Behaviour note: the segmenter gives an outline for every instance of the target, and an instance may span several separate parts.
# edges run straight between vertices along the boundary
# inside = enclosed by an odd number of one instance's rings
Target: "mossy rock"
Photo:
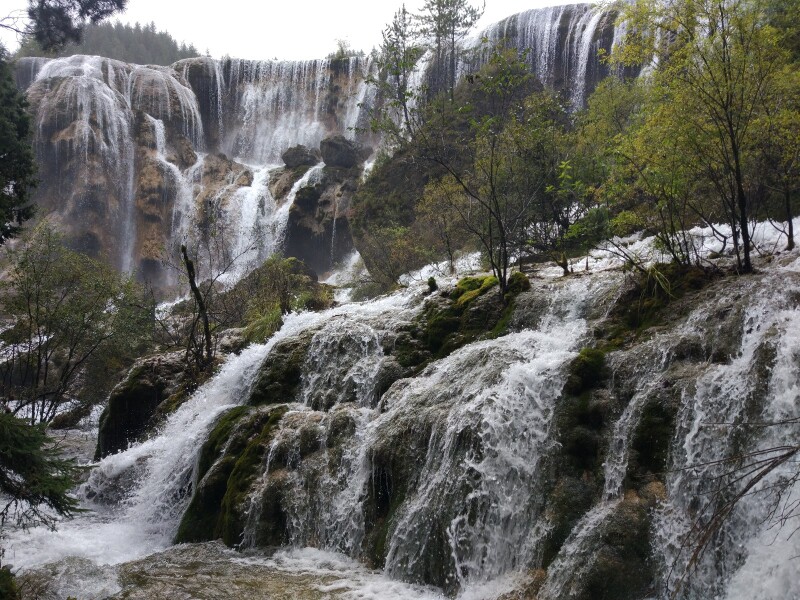
[[[642,330],[662,323],[664,319],[664,309],[676,300],[682,298],[688,293],[698,291],[714,280],[716,273],[696,266],[688,266],[674,263],[652,265],[646,272],[638,274],[631,287],[619,297],[610,315],[621,319],[622,323],[629,329]]]
[[[551,527],[543,546],[542,563],[545,567],[550,564],[580,518],[591,508],[597,491],[595,486],[580,478],[567,476],[559,479],[548,498],[547,511]]]
[[[159,405],[183,383],[185,370],[184,356],[182,352],[178,352],[145,358],[134,364],[123,381],[112,390],[107,405],[100,418],[95,459],[98,460],[110,454],[126,449],[129,444],[142,438],[153,423],[153,418]]]
[[[307,331],[299,335],[283,340],[275,344],[260,368],[254,384],[248,401],[248,405],[259,405],[285,403],[293,401],[302,378],[303,369],[308,351],[315,331]]]
[[[241,407],[232,410],[220,419],[201,450],[198,466],[198,487],[183,516],[175,539],[176,543],[207,541],[220,538],[229,546],[236,546],[240,541],[244,526],[242,508],[253,480],[259,475],[264,456],[275,432],[288,407],[281,405],[260,409]]]
[[[485,276],[483,277],[467,277],[462,279],[457,283],[454,291],[451,296],[456,302],[457,306],[465,306],[497,285],[498,281],[496,277],[492,276]]]
[[[516,296],[520,293],[530,290],[531,286],[530,280],[525,274],[520,271],[516,271],[509,276],[507,283],[507,293],[512,296]]]
[[[653,587],[655,575],[652,561],[649,531],[650,521],[646,504],[633,494],[620,503],[604,525],[601,537],[601,545],[591,559],[587,570],[582,576],[579,583],[580,590],[572,593],[569,597],[578,600],[637,600],[651,595],[654,591]]]
[[[663,474],[666,467],[672,438],[674,434],[675,422],[678,406],[658,398],[647,403],[643,410],[637,426],[630,443],[629,460],[627,476],[628,485],[641,485],[653,480],[655,476]]]
[[[574,395],[578,395],[584,392],[595,388],[605,381],[608,375],[605,358],[605,352],[599,349],[586,347],[582,349],[570,365],[568,369],[568,377],[565,386],[565,392]]]

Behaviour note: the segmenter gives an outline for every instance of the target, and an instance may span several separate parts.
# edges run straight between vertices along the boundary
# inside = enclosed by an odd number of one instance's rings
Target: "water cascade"
[[[529,10],[513,15],[492,25],[475,36],[473,44],[477,51],[476,62],[462,65],[461,70],[476,70],[489,58],[489,51],[498,45],[507,45],[526,52],[526,59],[532,71],[542,83],[555,89],[565,91],[575,108],[582,107],[587,96],[608,72],[608,68],[601,63],[599,51],[609,52],[622,35],[624,25],[615,25],[617,13],[591,4],[572,4]]]
[[[381,566],[384,577],[416,584],[434,584],[463,598],[495,598],[532,568],[547,568],[537,597],[549,599],[593,597],[587,592],[621,572],[623,586],[649,576],[653,598],[667,598],[682,585],[687,598],[745,599],[757,584],[760,598],[788,598],[800,591],[788,557],[797,555],[798,541],[782,532],[766,530],[777,482],[787,482],[783,500],[796,493],[794,463],[786,464],[739,503],[696,570],[684,583],[677,568],[695,518],[714,508],[714,488],[732,466],[726,458],[796,443],[800,342],[800,268],[786,262],[750,279],[729,279],[698,298],[686,313],[634,346],[608,353],[608,377],[583,408],[577,398],[570,366],[624,299],[625,275],[614,272],[536,281],[530,294],[522,297],[507,335],[468,344],[414,372],[403,371],[395,354],[403,336],[440,299],[426,296],[424,283],[371,302],[289,316],[277,336],[234,357],[149,439],[99,463],[80,491],[93,514],[63,523],[57,533],[15,534],[8,560],[24,568],[71,555],[113,566],[167,548],[187,513],[197,510],[196,498],[207,496],[225,465],[255,450],[241,448],[253,423],[265,423],[252,471],[238,475],[236,504],[225,504],[226,542],[252,554],[263,547],[311,548]],[[598,485],[589,505],[574,516],[557,547],[550,546],[559,526],[558,505],[552,503],[569,443],[570,406],[606,414],[598,455]],[[205,472],[198,473],[198,455],[221,417],[239,405],[243,415]],[[637,560],[653,559],[636,576],[617,566],[609,540],[621,535],[634,536]],[[654,460],[652,436],[661,437],[669,467],[661,484],[645,466]],[[115,568],[101,576],[103,589],[114,589]],[[297,380],[285,379],[287,360],[297,361]],[[215,560],[229,560],[210,548]]]

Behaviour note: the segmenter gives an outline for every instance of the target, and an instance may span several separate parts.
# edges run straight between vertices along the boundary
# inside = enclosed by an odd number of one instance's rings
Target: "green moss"
[[[605,361],[605,352],[599,349],[586,347],[581,350],[570,366],[565,390],[568,394],[575,395],[579,395],[588,390],[595,388],[606,379],[608,373]]]
[[[198,487],[183,516],[175,539],[176,543],[209,541],[221,537],[230,547],[238,543],[243,525],[239,509],[253,479],[257,476],[265,451],[280,420],[287,410],[287,406],[278,406],[267,412],[260,412],[250,407],[238,407],[225,414],[219,421],[201,450],[198,466]],[[224,448],[224,455],[219,457]]]
[[[246,498],[252,482],[259,474],[263,459],[273,435],[280,421],[288,408],[282,405],[271,412],[268,420],[261,429],[260,433],[249,440],[245,448],[236,461],[227,482],[227,488],[221,504],[221,514],[215,530],[215,537],[221,537],[224,543],[229,546],[234,546],[239,543],[244,525],[240,509]]]
[[[515,271],[508,279],[507,284],[507,293],[513,296],[526,291],[530,290],[531,286],[529,278],[523,273],[519,271]]]
[[[442,310],[435,311],[428,315],[425,324],[425,339],[427,347],[433,354],[437,354],[445,344],[449,336],[455,333],[459,330],[461,323],[461,310],[454,307],[448,307]]]
[[[276,344],[261,367],[259,373],[253,386],[248,404],[252,405],[273,404],[291,402],[301,381],[303,368],[310,343],[314,332],[307,332],[301,336],[289,338]]]
[[[499,337],[506,334],[514,314],[515,308],[515,302],[513,298],[508,301],[508,302],[501,315],[500,319],[491,331],[489,335],[491,337]]]
[[[487,276],[485,277],[468,277],[464,278],[457,283],[455,290],[451,297],[456,300],[457,306],[465,306],[484,294],[499,283],[495,276]]]
[[[223,415],[217,423],[201,449],[200,456],[198,460],[197,475],[198,480],[202,479],[219,456],[228,441],[233,428],[244,416],[252,411],[251,407],[240,406],[232,409]]]

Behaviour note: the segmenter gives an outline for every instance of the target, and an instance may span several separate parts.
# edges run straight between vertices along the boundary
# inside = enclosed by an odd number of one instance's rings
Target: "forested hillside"
[[[132,25],[117,22],[113,24],[109,23],[90,24],[85,27],[81,43],[69,43],[55,55],[60,57],[80,54],[101,56],[135,64],[168,65],[182,59],[201,55],[193,44],[175,40],[167,31],[158,31],[154,22],[143,25],[138,24]],[[53,56],[43,51],[34,38],[26,38],[17,53],[16,57],[35,56]]]
[[[385,32],[381,54],[383,106],[374,112],[373,126],[388,139],[386,151],[354,200],[353,220],[357,246],[377,283],[387,289],[410,267],[450,258],[457,249],[480,248],[503,286],[511,262],[555,260],[568,272],[568,261],[603,239],[644,231],[656,234],[667,256],[681,265],[702,263],[689,229],[711,226],[724,247],[734,249],[738,272],[750,272],[755,249],[750,239],[753,222],[770,220],[783,230],[787,249],[794,246],[793,216],[797,214],[797,192],[799,184],[800,79],[798,68],[796,1],[746,0],[731,2],[683,1],[670,3],[638,2],[618,7],[625,27],[612,51],[602,58],[612,71],[582,106],[570,92],[544,88],[527,66],[529,53],[537,50],[500,43],[478,51],[491,57],[478,68],[466,50],[447,46],[471,25],[470,14],[438,15],[448,33],[415,30],[415,17],[401,9]],[[466,77],[432,81],[417,89],[409,83],[422,48],[432,48],[430,72],[455,72],[454,59],[466,65]],[[641,267],[635,256],[628,256],[632,264]]]

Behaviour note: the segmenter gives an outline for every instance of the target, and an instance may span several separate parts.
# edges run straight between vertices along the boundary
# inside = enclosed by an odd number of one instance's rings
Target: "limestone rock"
[[[322,171],[322,176],[319,183],[301,188],[297,193],[289,213],[285,238],[284,255],[298,258],[319,274],[329,271],[333,265],[347,257],[352,252],[353,244],[349,222],[350,203],[357,187],[362,170],[356,167],[347,169],[326,166]]]
[[[322,158],[326,165],[332,167],[339,167],[348,169],[363,163],[366,158],[371,154],[372,150],[354,141],[348,139],[341,135],[335,135],[322,140],[320,144],[320,150]]]
[[[99,459],[124,449],[132,442],[138,440],[145,432],[158,406],[178,389],[183,379],[182,375],[185,367],[184,352],[179,351],[141,359],[135,363],[124,380],[112,390],[108,403],[100,418],[96,458]]]
[[[301,144],[285,150],[281,156],[285,166],[291,169],[302,166],[312,166],[317,164],[320,159],[320,153]]]

